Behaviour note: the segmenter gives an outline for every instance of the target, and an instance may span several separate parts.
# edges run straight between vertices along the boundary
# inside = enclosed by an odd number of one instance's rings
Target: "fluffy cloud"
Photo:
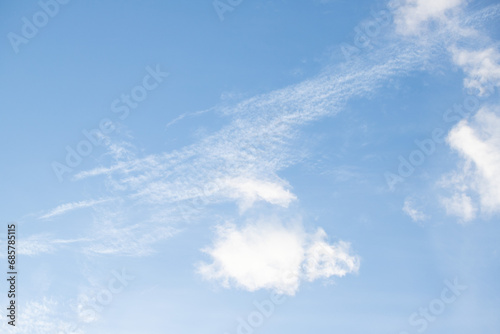
[[[452,196],[443,200],[447,212],[461,217],[465,221],[473,219],[477,210],[488,215],[500,213],[500,119],[498,112],[483,108],[470,121],[464,120],[457,124],[449,133],[447,141],[451,148],[457,151],[462,159],[462,167],[457,171],[447,176],[443,181],[444,185],[453,190]],[[473,201],[474,196],[478,197],[477,201]]]
[[[251,291],[262,289],[272,289],[279,293],[294,295],[298,289],[302,280],[312,281],[321,278],[336,276],[341,277],[349,273],[358,272],[360,259],[350,253],[350,245],[344,241],[332,245],[325,242],[326,234],[321,228],[314,234],[309,234],[304,231],[301,226],[287,227],[277,221],[259,221],[239,228],[231,224],[218,227],[216,239],[213,246],[204,250],[212,259],[212,264],[203,263],[199,265],[198,271],[205,279],[217,281],[225,287],[236,286]]]

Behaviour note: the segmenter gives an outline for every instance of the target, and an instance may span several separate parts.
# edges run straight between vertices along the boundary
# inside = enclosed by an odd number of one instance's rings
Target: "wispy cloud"
[[[290,191],[285,189],[283,185],[276,182],[251,179],[238,177],[234,178],[228,178],[217,182],[222,184],[225,189],[222,191],[226,191],[228,197],[234,198],[240,201],[240,207],[243,211],[251,207],[256,200],[263,200],[272,204],[284,207],[288,207],[291,201],[295,200],[297,198]]]
[[[78,209],[87,208],[113,200],[112,198],[105,198],[107,199],[91,200],[87,200],[75,202],[67,203],[60,205],[39,217],[39,219],[47,219],[67,213]]]
[[[307,156],[295,149],[301,136],[300,127],[312,121],[340,112],[349,99],[370,94],[382,86],[384,81],[394,76],[403,75],[418,68],[429,56],[427,50],[415,49],[410,43],[401,47],[390,46],[371,55],[366,61],[327,69],[315,78],[270,93],[257,96],[235,104],[216,107],[217,114],[231,119],[230,123],[213,134],[179,150],[140,157],[131,145],[124,146],[120,155],[106,155],[107,164],[78,174],[75,179],[80,180],[91,177],[103,177],[110,192],[124,201],[117,206],[111,202],[94,214],[94,224],[103,238],[85,248],[85,252],[112,255],[144,256],[153,252],[153,244],[170,237],[176,231],[175,224],[197,220],[205,211],[200,209],[216,203],[233,202],[238,205],[241,213],[251,209],[258,201],[285,208],[297,198],[288,182],[279,175],[280,171],[302,160]],[[70,205],[55,211],[66,211],[74,205]],[[152,242],[137,242],[144,238]]]
[[[165,128],[168,128],[177,123],[185,118],[188,118],[198,116],[211,111],[215,108],[210,108],[210,109],[193,112],[190,112],[184,113],[178,116],[171,121],[166,124]]]
[[[114,255],[136,257],[142,257],[154,253],[154,245],[158,242],[169,238],[175,235],[179,231],[174,228],[169,226],[145,225],[136,224],[136,225],[120,227],[113,223],[106,229],[101,228],[99,237],[94,240],[84,248],[84,252],[90,255],[94,255],[98,254],[105,255]]]
[[[301,130],[304,125],[341,112],[348,100],[372,95],[389,80],[424,68],[435,58],[442,62],[443,45],[449,43],[453,28],[448,28],[425,37],[426,48],[405,36],[390,33],[385,38],[385,45],[366,54],[364,58],[349,63],[327,67],[317,76],[293,85],[267,93],[248,98],[236,103],[228,103],[208,109],[215,114],[228,119],[228,125],[193,144],[168,152],[161,152],[145,156],[135,151],[133,146],[116,144],[112,151],[121,153],[107,155],[101,166],[76,174],[75,181],[93,177],[103,177],[109,192],[125,201],[117,207],[108,203],[105,209],[95,213],[95,226],[107,226],[108,234],[102,233],[113,242],[97,242],[86,250],[103,254],[149,254],[153,249],[147,248],[129,252],[125,245],[135,232],[147,239],[158,241],[170,237],[173,225],[198,219],[205,211],[200,209],[216,203],[233,202],[239,206],[240,213],[244,213],[260,201],[285,208],[298,198],[287,180],[282,178],[281,171],[305,159],[308,154],[296,148],[302,135]],[[448,19],[451,7],[440,2],[439,7],[424,9],[426,5],[418,3],[420,16],[413,21],[419,24],[429,19],[435,20]],[[154,238],[141,228],[140,224],[148,224],[159,231]],[[130,212],[133,219],[125,217],[108,219],[117,211]],[[459,18],[462,22],[465,16],[459,11],[452,10]],[[408,11],[400,10],[401,15],[410,15]],[[54,212],[66,211],[71,205]],[[181,115],[174,123],[186,116]],[[456,2],[457,9],[462,3]]]
[[[460,223],[465,223],[470,221],[476,217],[477,208],[470,197],[466,193],[460,192],[456,192],[450,197],[445,197],[440,200],[445,209],[447,214],[458,217]]]
[[[77,250],[92,242],[93,238],[85,238],[67,239],[55,237],[53,233],[40,233],[27,236],[22,237],[17,239],[17,253],[26,256],[37,256],[45,254],[50,254],[65,249]],[[6,247],[6,241],[0,241],[0,247]],[[7,256],[4,254],[0,254],[0,259]]]
[[[404,204],[402,209],[404,213],[408,215],[414,222],[419,222],[428,219],[427,215],[426,215],[421,211],[416,208],[415,209],[415,204],[413,200],[409,198],[405,199]]]
[[[258,201],[265,201],[286,207],[295,197],[283,179],[278,175],[279,171],[304,159],[305,155],[297,151],[294,146],[300,136],[300,127],[322,117],[338,113],[349,99],[370,94],[380,87],[386,79],[399,75],[403,75],[420,67],[428,57],[427,51],[414,48],[410,43],[403,47],[390,47],[373,53],[367,61],[328,69],[317,77],[292,86],[248,99],[229,107],[220,107],[217,113],[233,118],[229,125],[194,144],[175,151],[128,159],[117,159],[107,167],[101,167],[78,174],[76,179],[100,176],[105,176],[114,190],[122,191],[136,201],[165,207],[196,199],[202,199],[205,204],[223,201],[234,201],[247,208]],[[217,191],[208,191],[209,187]]]
[[[142,256],[154,253],[154,244],[169,238],[180,230],[176,224],[193,221],[206,212],[198,209],[217,203],[229,202],[237,204],[242,215],[260,202],[287,209],[298,198],[289,182],[283,178],[281,171],[307,158],[307,152],[297,149],[303,127],[309,123],[340,113],[350,100],[370,96],[382,88],[387,81],[426,68],[435,59],[442,61],[443,50],[449,50],[450,59],[463,68],[470,77],[481,83],[476,77],[485,73],[484,64],[476,58],[483,55],[495,56],[495,52],[484,52],[479,55],[469,53],[470,49],[458,48],[455,42],[466,34],[449,37],[455,34],[455,21],[466,22],[472,26],[486,14],[467,21],[467,16],[462,15],[462,1],[428,3],[420,1],[409,1],[410,8],[418,9],[414,12],[400,8],[399,18],[407,17],[411,29],[418,30],[432,20],[447,20],[444,29],[425,36],[425,47],[406,35],[388,32],[377,48],[356,61],[326,67],[315,77],[268,93],[210,108],[216,115],[227,118],[227,124],[219,130],[193,144],[171,151],[144,155],[126,142],[114,143],[107,146],[109,153],[104,155],[99,166],[75,175],[75,180],[101,177],[106,190],[112,197],[63,204],[42,215],[40,219],[54,218],[77,209],[91,208],[95,230],[100,237],[90,239],[82,248],[90,254]],[[329,269],[311,267],[300,272],[301,279],[339,274],[344,272],[332,265]],[[321,255],[333,264],[331,254],[345,254],[345,244],[338,243]],[[301,265],[307,262],[307,246],[301,246]],[[313,238],[309,235],[295,240],[293,235],[284,234],[290,242]],[[189,116],[207,111],[182,115],[169,125]],[[412,213],[415,220],[421,217],[409,207],[407,211]],[[289,292],[294,291],[293,284],[282,288]],[[352,262],[347,272],[355,271],[356,266]],[[235,233],[244,233],[235,226]],[[457,57],[453,58],[454,50],[458,50]],[[268,283],[275,288],[280,284]],[[470,31],[467,26],[460,31]],[[112,198],[120,198],[117,204]],[[264,283],[254,286],[268,286]]]
[[[47,233],[37,234],[22,238],[19,239],[18,244],[18,253],[22,255],[33,256],[40,255],[46,253],[52,253],[61,247],[77,243],[82,243],[91,240],[87,238],[75,239],[58,239]]]
[[[44,298],[39,300],[32,300],[27,302],[21,306],[22,314],[16,322],[16,327],[9,326],[6,319],[2,319],[0,326],[2,333],[35,334],[58,333],[65,333],[84,334],[84,330],[78,328],[69,320],[70,318],[60,303],[53,299],[48,298]],[[16,331],[11,331],[13,327]]]
[[[442,44],[447,42],[452,49],[455,39],[448,38],[455,31],[451,28],[436,31],[425,37],[427,43],[425,48],[411,39],[400,38],[397,34],[386,37],[386,46],[374,50],[358,61],[326,68],[317,76],[294,85],[249,98],[234,104],[227,104],[208,109],[232,119],[229,125],[196,143],[171,152],[154,154],[144,157],[131,157],[127,159],[118,159],[107,165],[76,174],[76,180],[103,175],[110,178],[116,189],[125,189],[137,198],[156,203],[171,203],[199,197],[203,190],[217,180],[234,179],[250,179],[263,181],[274,180],[278,183],[287,183],[277,176],[277,172],[303,159],[293,148],[293,144],[300,136],[301,126],[326,116],[334,115],[342,110],[345,104],[351,99],[372,94],[391,78],[405,75],[410,72],[421,69],[435,56],[441,60]],[[396,22],[413,22],[416,26],[430,19],[439,20],[464,20],[469,17],[459,12],[455,16],[447,14],[454,9],[463,7],[463,1],[456,0],[451,2],[441,1],[434,3],[423,1],[408,1],[396,9]],[[206,200],[221,201],[222,186],[219,193],[213,193],[209,196],[201,195]],[[468,23],[471,28],[480,18],[476,18]],[[241,200],[230,195],[231,200]],[[407,18],[413,14],[416,18]]]

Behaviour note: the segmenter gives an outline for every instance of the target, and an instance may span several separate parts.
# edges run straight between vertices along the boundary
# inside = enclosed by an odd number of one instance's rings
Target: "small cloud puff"
[[[426,220],[428,217],[421,211],[416,208],[414,203],[412,199],[408,198],[405,201],[402,209],[404,213],[408,215],[414,222],[418,222]]]

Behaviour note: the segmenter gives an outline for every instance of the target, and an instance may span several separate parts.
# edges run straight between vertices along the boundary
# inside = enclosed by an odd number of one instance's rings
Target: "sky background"
[[[9,327],[5,311],[0,314],[1,333],[228,333],[396,333],[500,333],[500,310],[500,129],[500,5],[499,1],[434,0],[368,1],[320,0],[230,1],[42,1],[0,2],[0,70],[2,175],[0,248],[6,249],[7,224],[18,223],[18,324]],[[7,306],[7,285],[4,280],[0,301]],[[0,262],[7,272],[7,257],[3,250]],[[117,277],[128,277],[121,289]],[[92,131],[94,144],[83,134]],[[255,305],[267,305],[269,313]],[[98,132],[99,126],[113,130]]]

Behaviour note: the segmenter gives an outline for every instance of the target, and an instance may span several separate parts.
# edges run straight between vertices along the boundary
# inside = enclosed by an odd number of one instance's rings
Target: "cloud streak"
[[[58,206],[47,213],[40,216],[39,219],[49,219],[57,216],[62,215],[75,210],[80,209],[92,207],[113,200],[112,198],[105,198],[107,199],[91,200],[87,200],[75,202],[66,203]]]

